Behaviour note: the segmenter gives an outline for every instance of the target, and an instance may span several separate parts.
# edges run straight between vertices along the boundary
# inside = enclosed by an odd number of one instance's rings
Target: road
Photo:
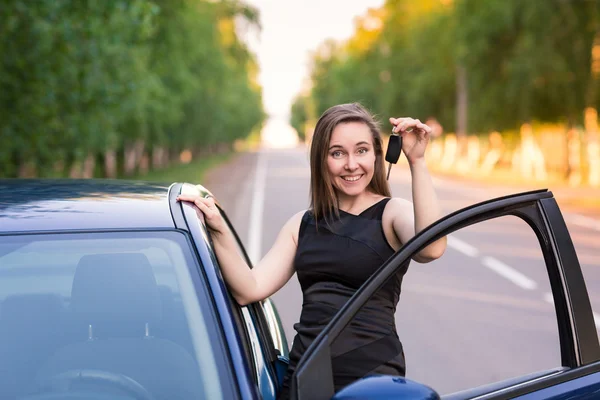
[[[552,303],[549,284],[539,244],[529,226],[515,217],[506,217],[460,230],[451,235],[448,248],[443,257],[429,264],[412,262],[405,277],[396,316],[397,329],[404,346],[407,362],[407,377],[429,385],[444,394],[561,365],[555,313]],[[295,213],[308,207],[309,179],[308,150],[303,148],[270,150],[238,155],[232,161],[209,174],[206,184],[225,208],[252,259],[257,260],[270,248],[283,224]],[[595,313],[600,314],[600,224],[594,219],[563,211],[581,263]],[[516,192],[510,188],[462,182],[434,176],[434,182],[444,215],[477,202]],[[293,324],[299,319],[302,299],[298,282],[295,275],[273,298],[280,312],[290,346],[294,336]],[[405,164],[392,168],[390,183],[394,197],[411,198],[410,173]]]

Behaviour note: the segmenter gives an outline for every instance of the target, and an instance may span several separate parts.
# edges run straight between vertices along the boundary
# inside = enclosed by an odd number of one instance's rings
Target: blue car
[[[0,180],[0,399],[37,400],[74,399],[94,400],[231,399],[276,399],[287,364],[288,347],[274,304],[268,300],[240,308],[226,289],[202,214],[191,204],[174,201],[179,193],[204,195],[209,192],[202,186],[177,183],[169,186],[137,182],[112,181]],[[439,399],[435,390],[411,380],[392,376],[372,376],[361,379],[334,394],[329,346],[367,300],[423,246],[462,227],[505,215],[515,215],[525,220],[538,236],[551,283],[559,328],[563,367],[447,395],[442,399],[484,399],[595,398],[600,395],[600,348],[586,287],[571,239],[552,193],[542,190],[491,200],[448,215],[412,239],[380,268],[335,316],[300,361],[292,380],[292,399]],[[239,240],[239,251],[249,261]]]

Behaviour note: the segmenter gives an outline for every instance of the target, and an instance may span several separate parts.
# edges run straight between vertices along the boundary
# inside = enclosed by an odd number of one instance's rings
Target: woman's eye
[[[364,154],[368,152],[368,149],[364,148],[360,148],[358,151],[359,154]]]
[[[340,158],[342,156],[342,152],[340,151],[335,151],[330,154],[335,158]]]

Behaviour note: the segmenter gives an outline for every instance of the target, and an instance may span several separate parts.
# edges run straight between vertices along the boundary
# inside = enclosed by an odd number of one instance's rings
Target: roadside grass
[[[194,184],[202,184],[206,174],[210,169],[222,163],[227,161],[233,156],[234,152],[229,152],[222,154],[204,156],[197,160],[189,163],[176,165],[163,169],[149,172],[149,173],[135,176],[134,179],[137,180],[166,183],[181,182],[186,182]]]

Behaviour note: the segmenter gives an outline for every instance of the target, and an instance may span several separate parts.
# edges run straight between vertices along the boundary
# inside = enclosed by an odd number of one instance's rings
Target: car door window
[[[253,354],[256,376],[255,376],[262,399],[275,399],[276,395],[276,388],[275,379],[271,369],[269,366],[269,362],[265,355],[265,351],[261,341],[259,332],[256,323],[256,319],[252,312],[251,308],[247,307],[242,307],[243,316],[246,324],[246,328],[249,335],[251,347]]]
[[[251,337],[247,327],[246,318],[243,311],[244,308],[239,306],[239,305],[231,295],[230,298],[230,305],[233,312],[233,317],[234,323],[240,335],[242,350],[243,350],[247,367],[250,369],[252,378],[255,384],[258,384],[257,376],[258,376],[254,352],[252,346]]]
[[[267,358],[272,363],[278,354],[287,358],[289,352],[288,345],[276,308],[272,301],[267,299],[267,300],[256,302],[254,306],[255,315],[257,322],[259,338],[264,347],[269,355]],[[239,253],[249,266],[253,265],[247,254],[236,231],[231,224],[226,214],[223,210],[219,209],[226,222],[228,227],[235,238],[235,242]]]
[[[269,365],[269,360],[266,356],[265,348],[257,326],[255,313],[251,306],[240,306],[231,296],[231,306],[234,311],[234,319],[241,336],[243,349],[246,357],[247,365],[250,368],[252,379],[262,399],[274,399],[276,395],[275,375]]]
[[[270,333],[271,338],[273,342],[274,348],[278,351],[279,355],[286,358],[289,357],[289,348],[285,334],[279,314],[274,304],[269,298],[259,303],[263,309]]]
[[[560,343],[551,289],[543,253],[534,230],[525,222],[516,216],[506,216],[464,227],[449,235],[447,249],[441,258],[428,264],[411,263],[403,280],[399,304],[395,317],[398,335],[403,345],[407,367],[406,377],[433,387],[442,395],[466,389],[561,366]]]

